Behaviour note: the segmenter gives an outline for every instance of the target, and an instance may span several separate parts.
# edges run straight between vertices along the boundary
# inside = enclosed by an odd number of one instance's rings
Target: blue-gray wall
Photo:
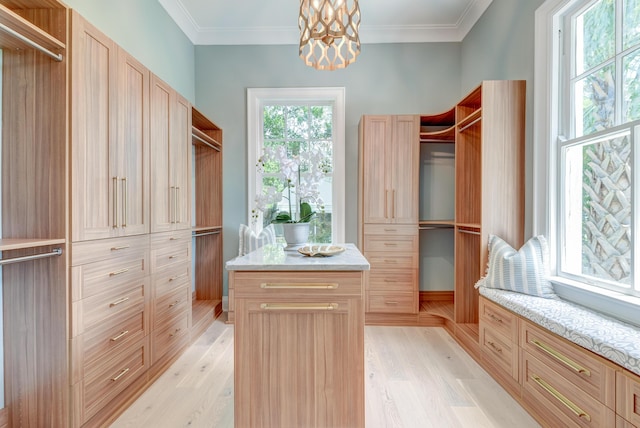
[[[77,11],[85,18],[141,62],[155,74],[192,102],[195,100],[194,69],[194,47],[187,37],[169,16],[157,0],[65,0],[66,4]]]

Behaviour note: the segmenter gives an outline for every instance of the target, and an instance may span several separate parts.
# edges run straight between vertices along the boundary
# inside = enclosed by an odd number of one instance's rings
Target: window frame
[[[250,224],[255,203],[255,197],[259,184],[257,178],[256,163],[262,152],[263,130],[262,106],[276,103],[281,104],[287,104],[310,105],[314,103],[333,106],[332,120],[333,160],[332,185],[332,243],[343,243],[345,239],[345,96],[345,87],[314,87],[312,88],[247,88],[247,168],[248,186],[247,201],[247,224]],[[261,217],[256,223],[257,233],[262,229]]]
[[[584,282],[558,276],[557,268],[560,251],[560,240],[556,232],[558,228],[558,215],[560,208],[560,196],[558,191],[560,154],[559,145],[563,123],[560,122],[560,109],[568,107],[562,104],[559,95],[563,88],[560,81],[559,70],[564,48],[561,33],[563,16],[582,0],[547,0],[535,11],[534,32],[534,74],[533,151],[533,202],[532,227],[534,236],[540,234],[548,237],[551,279],[559,296],[640,326],[640,297],[630,295],[590,285]],[[640,194],[640,189],[635,188],[633,193],[637,201]],[[634,241],[640,236],[637,229],[634,233]],[[638,152],[634,157],[638,160]],[[635,260],[639,259],[636,253]]]

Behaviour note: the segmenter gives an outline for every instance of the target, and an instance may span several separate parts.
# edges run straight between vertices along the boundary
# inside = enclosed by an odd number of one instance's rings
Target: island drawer
[[[234,298],[253,297],[286,297],[290,298],[316,296],[363,296],[362,277],[362,272],[358,271],[351,272],[347,271],[330,271],[326,272],[318,271],[311,271],[298,272],[294,271],[282,272],[261,272],[257,271],[247,272],[237,271],[234,278]]]

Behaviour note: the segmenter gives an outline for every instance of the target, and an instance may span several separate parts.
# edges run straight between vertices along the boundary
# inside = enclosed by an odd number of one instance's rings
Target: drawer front
[[[499,333],[485,327],[481,323],[480,332],[480,340],[483,357],[489,360],[495,366],[505,371],[510,376],[517,381],[518,379],[518,361],[519,357],[517,345],[507,337]]]
[[[611,408],[615,408],[615,371],[606,365],[587,350],[572,345],[568,342],[555,336],[524,320],[521,324],[521,347],[525,350],[581,389]]]
[[[368,312],[381,313],[417,313],[418,307],[418,302],[417,293],[381,293],[371,292],[368,296]]]
[[[480,296],[480,323],[485,325],[486,327],[507,337],[512,343],[517,344],[518,342],[518,317],[514,314],[500,306]]]
[[[298,272],[284,272],[280,273],[270,272],[235,272],[233,286],[235,299],[246,297],[256,297],[260,298],[271,297],[277,298],[281,297],[294,298],[320,297],[327,296],[363,296],[362,272],[347,272],[306,272],[302,275]]]
[[[82,348],[83,362],[85,366],[90,365],[99,359],[104,360],[108,360],[123,349],[129,346],[133,343],[137,343],[146,336],[147,328],[147,311],[138,311],[131,313],[125,312],[114,317],[110,322],[101,324],[83,334],[79,338]]]
[[[390,237],[399,236],[401,235],[408,236],[406,235],[418,237],[418,225],[403,225],[381,224],[365,224],[364,229],[365,239],[367,235],[382,235]]]
[[[116,358],[104,362],[96,366],[85,378],[83,382],[84,413],[83,418],[84,421],[88,420],[113,399],[129,385],[145,372],[149,365],[148,350],[148,345],[146,340],[141,340],[133,346],[126,349],[126,352],[119,353]]]
[[[190,259],[191,243],[185,240],[181,240],[171,244],[154,248],[151,251],[151,272],[155,273],[162,269],[171,266],[176,266],[180,264],[189,263]]]
[[[369,261],[371,270],[373,271],[377,270],[400,269],[418,269],[418,253],[393,253],[371,252],[365,252],[365,258]]]
[[[167,294],[163,297],[156,300],[154,318],[154,326],[159,326],[180,313],[188,310],[190,302],[190,289],[186,286],[182,286]]]
[[[369,291],[384,292],[414,292],[417,288],[417,276],[414,270],[396,271],[375,270],[368,273],[368,277]]]
[[[394,236],[378,235],[364,235],[364,250],[367,252],[409,252],[418,251],[418,235],[398,235]]]
[[[72,299],[74,301],[97,295],[105,290],[128,283],[136,283],[147,276],[148,259],[145,252],[140,252],[127,257],[110,258],[106,260],[87,264],[79,266],[72,267],[72,280],[73,284]]]
[[[191,265],[188,263],[183,263],[164,269],[153,275],[153,280],[155,295],[155,299],[157,300],[178,289],[190,283],[190,269]]]
[[[155,248],[165,246],[170,246],[176,244],[180,242],[185,243],[191,243],[192,238],[192,234],[190,230],[181,230],[179,231],[174,231],[159,233],[154,233],[150,235],[150,243],[151,247]]]
[[[627,421],[636,426],[640,426],[640,377],[629,374],[618,372],[616,381],[617,389],[616,411],[620,415]]]
[[[148,260],[149,240],[148,236],[143,236],[139,236],[101,240],[78,242],[72,244],[72,266],[79,266],[79,265],[121,257],[130,259],[139,257],[141,253],[145,254]]]
[[[535,408],[540,417],[549,422],[551,426],[598,427],[610,427],[615,426],[615,412],[569,381],[527,352],[523,352],[523,399]]]
[[[141,312],[145,310],[145,296],[148,285],[148,279],[146,278],[131,284],[124,284],[115,287],[100,294],[84,299],[78,303],[79,308],[79,320],[81,327],[81,331],[86,331],[95,325],[107,322],[111,322],[110,318],[120,313]]]
[[[178,350],[187,345],[189,341],[189,313],[185,311],[177,316],[166,321],[166,323],[156,328],[152,334],[153,364],[165,355],[169,353],[173,354]]]

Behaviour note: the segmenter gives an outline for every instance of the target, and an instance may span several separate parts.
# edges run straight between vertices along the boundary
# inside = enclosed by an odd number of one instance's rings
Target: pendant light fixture
[[[299,22],[300,34],[299,55],[307,65],[319,70],[333,70],[343,68],[354,62],[360,51],[360,42],[358,33],[360,21],[360,12],[358,0],[301,0]]]

